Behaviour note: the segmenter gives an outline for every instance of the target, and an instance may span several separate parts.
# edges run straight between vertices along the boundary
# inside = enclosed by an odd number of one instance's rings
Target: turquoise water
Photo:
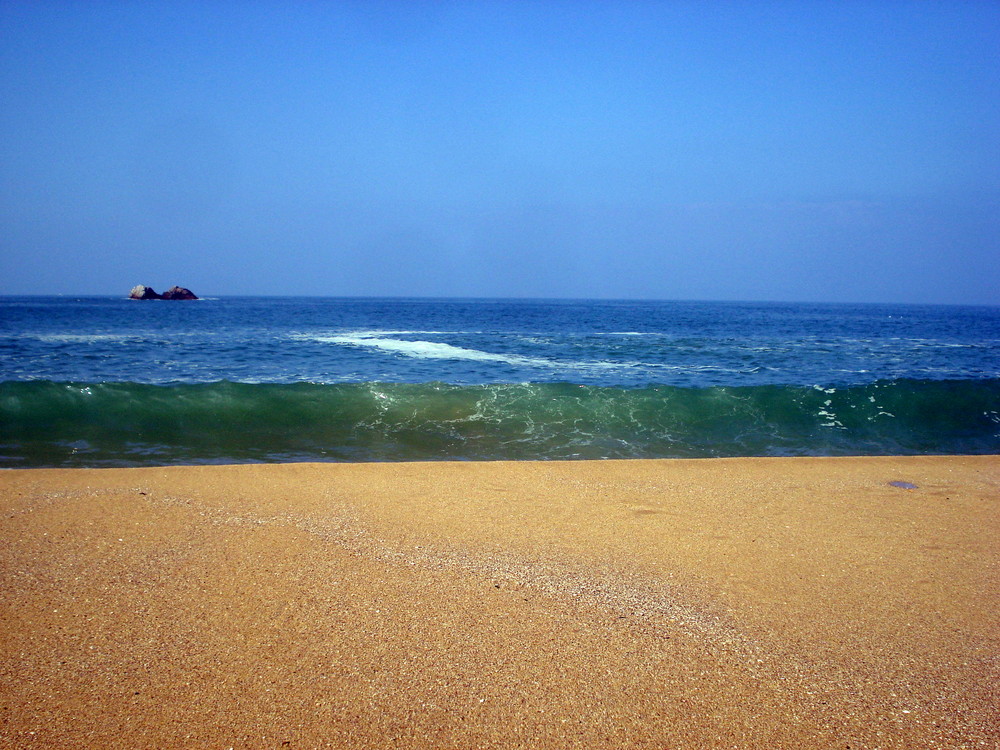
[[[575,459],[589,458],[966,453],[1000,453],[1000,308],[663,302],[233,298],[192,302],[137,302],[114,298],[0,298],[0,466],[108,466],[303,460]]]

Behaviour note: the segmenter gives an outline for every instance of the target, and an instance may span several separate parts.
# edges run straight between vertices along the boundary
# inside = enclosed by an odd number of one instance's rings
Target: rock
[[[142,285],[136,285],[131,291],[129,295],[129,299],[146,300],[152,299],[173,300],[196,300],[200,299],[188,289],[177,286],[173,286],[162,294],[158,294],[153,288]]]
[[[162,299],[161,295],[157,293],[150,287],[142,285],[138,285],[133,287],[129,295],[130,299],[142,300],[153,299]]]
[[[196,300],[200,299],[188,289],[177,286],[174,286],[162,293],[161,298],[165,300]]]

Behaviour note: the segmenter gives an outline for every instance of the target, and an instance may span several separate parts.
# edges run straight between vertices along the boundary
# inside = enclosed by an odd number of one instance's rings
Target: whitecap
[[[673,373],[698,372],[709,372],[747,374],[757,372],[760,368],[756,367],[749,369],[731,368],[714,365],[683,365],[636,361],[589,360],[565,361],[514,354],[508,354],[472,349],[442,342],[395,338],[390,334],[405,335],[420,332],[414,331],[384,331],[362,330],[325,335],[293,334],[293,338],[322,343],[370,349],[417,359],[438,360],[459,360],[502,363],[520,367],[543,368],[552,371],[598,372],[617,371],[665,371]],[[446,333],[429,331],[424,334]]]
[[[625,331],[619,332],[596,332],[592,335],[601,336],[664,336],[665,334],[658,332],[647,332]]]
[[[444,343],[419,340],[413,341],[373,336],[365,334],[355,335],[321,336],[313,337],[314,341],[361,347],[367,347],[420,359],[455,359],[481,361],[493,361],[522,366],[551,366],[555,363],[546,360],[513,355],[507,355],[460,347]]]
[[[361,329],[344,331],[340,335],[344,335],[356,337],[385,337],[402,336],[425,335],[429,336],[448,335],[476,335],[483,332],[470,330],[416,330],[372,329]],[[292,338],[300,338],[315,339],[318,337],[313,334],[303,334],[292,334]]]

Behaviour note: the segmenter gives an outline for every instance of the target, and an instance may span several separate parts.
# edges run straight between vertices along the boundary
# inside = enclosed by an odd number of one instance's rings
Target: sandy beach
[[[1000,747],[1000,456],[961,457],[738,459],[485,463],[297,464],[83,470],[0,471],[2,607],[0,611],[0,745],[7,747],[237,748],[241,747],[580,748],[969,748]]]

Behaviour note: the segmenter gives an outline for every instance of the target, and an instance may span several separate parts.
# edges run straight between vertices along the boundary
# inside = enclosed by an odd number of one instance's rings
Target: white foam
[[[325,336],[312,337],[316,341],[345,345],[374,348],[380,350],[420,359],[454,359],[480,361],[492,361],[523,366],[551,366],[555,364],[547,360],[494,353],[454,346],[450,344],[420,340],[414,341],[373,336],[366,334],[355,334],[351,335]]]
[[[665,334],[658,332],[646,332],[624,331],[619,332],[596,332],[592,335],[603,336],[664,336]]]
[[[435,335],[472,335],[481,334],[481,331],[463,330],[459,331],[437,330],[399,330],[377,329],[364,329],[345,332],[343,335],[366,338],[373,337],[378,337],[380,338],[398,336],[426,335],[430,336]],[[297,334],[296,337],[313,339],[317,337],[311,334]]]
[[[651,370],[675,372],[706,372],[739,373],[756,372],[759,368],[745,369],[721,367],[714,365],[680,365],[631,361],[626,362],[602,360],[576,361],[561,361],[537,357],[490,352],[439,342],[393,338],[392,334],[403,335],[423,333],[427,335],[447,333],[427,331],[381,331],[363,330],[330,335],[297,334],[292,337],[316,342],[372,349],[417,359],[440,360],[461,360],[487,362],[497,362],[522,367],[533,367],[559,371],[602,371]]]

